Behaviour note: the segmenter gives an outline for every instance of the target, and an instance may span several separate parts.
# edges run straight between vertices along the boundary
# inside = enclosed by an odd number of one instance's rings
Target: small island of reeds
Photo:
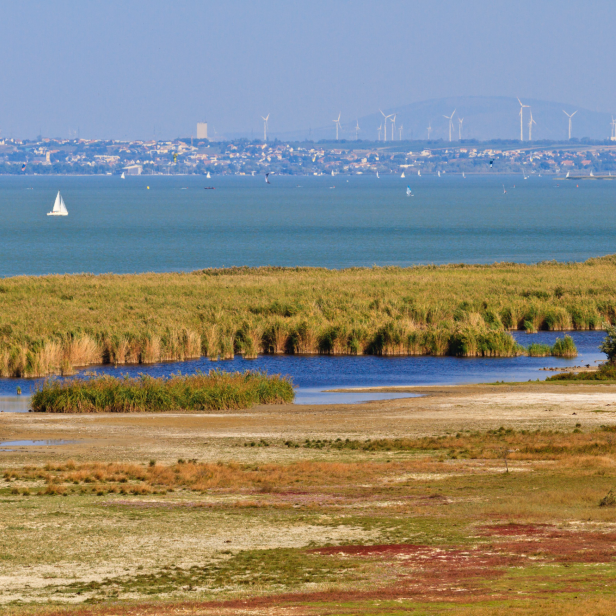
[[[134,378],[125,377],[119,378],[104,375],[86,379],[47,380],[32,397],[32,410],[36,412],[61,413],[101,413],[158,412],[188,410],[218,410],[245,409],[260,404],[278,404],[289,403],[294,400],[294,390],[291,382],[288,378],[256,371],[229,373],[216,370],[207,374],[199,373],[192,375],[173,375],[169,378],[154,378],[144,374]]]
[[[552,354],[539,347],[523,348],[509,333],[512,329],[530,332],[599,329],[616,322],[616,255],[578,263],[546,262],[532,265],[514,264],[355,268],[340,270],[316,268],[247,268],[209,269],[186,273],[119,275],[77,275],[7,278],[0,281],[0,376],[31,377],[55,374],[70,375],[76,367],[103,364],[148,364],[164,361],[180,361],[205,356],[213,360],[231,359],[237,354],[254,359],[258,354],[399,355],[450,355],[464,357],[503,357],[527,354],[534,356]],[[577,353],[568,340],[553,353],[569,357]]]

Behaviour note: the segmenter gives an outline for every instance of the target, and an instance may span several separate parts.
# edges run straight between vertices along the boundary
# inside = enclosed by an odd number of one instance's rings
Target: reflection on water
[[[227,371],[262,370],[270,374],[280,374],[290,376],[297,387],[297,404],[348,403],[380,399],[366,393],[338,394],[322,391],[340,388],[433,385],[447,385],[484,382],[542,380],[554,373],[540,368],[563,368],[596,363],[605,360],[605,355],[599,352],[599,346],[605,337],[605,332],[599,331],[569,332],[578,347],[578,357],[571,359],[549,357],[475,358],[436,357],[314,356],[261,356],[254,360],[246,360],[240,357],[227,361],[214,363],[205,358],[192,361],[118,367],[104,366],[96,368],[96,373],[135,376],[145,373],[154,377],[169,376],[174,373],[190,374],[198,371],[207,372],[215,368]],[[0,379],[0,410],[28,411],[30,399],[26,396],[17,397],[13,395],[18,385],[25,394],[31,394],[43,379]],[[513,336],[522,344],[540,343],[552,345],[557,337],[563,337],[563,332],[542,332],[530,335],[516,331]],[[22,404],[21,408],[8,409],[11,404]],[[402,394],[381,394],[399,398]]]
[[[8,441],[0,442],[0,451],[6,451],[5,447],[6,448],[29,446],[56,446],[61,445],[72,444],[78,442],[73,440],[55,440],[24,440]]]
[[[27,412],[31,407],[31,400],[30,396],[19,395],[21,396],[0,396],[0,412]]]
[[[347,404],[383,400],[418,397],[422,394],[403,392],[380,392],[376,393],[364,392],[334,392],[324,391],[320,388],[299,388],[296,393],[295,404],[306,405]]]

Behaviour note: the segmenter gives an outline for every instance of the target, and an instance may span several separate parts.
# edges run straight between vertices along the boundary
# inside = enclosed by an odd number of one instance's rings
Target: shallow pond
[[[78,373],[82,376],[86,371],[104,374],[136,376],[143,373],[158,377],[180,372],[185,374],[216,369],[228,371],[263,370],[271,374],[289,375],[297,387],[296,404],[354,403],[370,400],[409,397],[401,393],[335,393],[324,391],[340,388],[433,385],[446,385],[503,381],[516,382],[546,378],[555,373],[541,368],[559,368],[583,365],[595,365],[606,358],[598,349],[605,336],[603,331],[569,332],[577,346],[579,354],[575,359],[518,357],[508,358],[467,358],[439,357],[313,356],[265,355],[253,360],[246,360],[241,357],[222,362],[212,362],[205,358],[191,361],[147,365],[91,367]],[[43,379],[0,379],[0,411],[28,411],[29,396]],[[513,336],[524,346],[534,343],[553,344],[557,337],[563,337],[563,332],[540,332],[534,335],[516,331]],[[17,387],[21,388],[24,396],[15,396]]]

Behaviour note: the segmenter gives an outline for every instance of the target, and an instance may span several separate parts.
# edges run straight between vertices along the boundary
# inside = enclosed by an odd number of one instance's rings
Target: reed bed
[[[257,404],[278,404],[292,402],[294,398],[293,385],[288,378],[277,375],[271,376],[259,371],[247,371],[243,373],[227,373],[216,370],[207,374],[201,373],[187,376],[174,375],[169,378],[154,378],[144,374],[137,378],[100,376],[89,379],[47,380],[32,397],[32,409],[38,412],[61,413],[137,412],[158,412],[182,410],[216,410],[248,408]]]
[[[183,273],[124,275],[80,275],[6,278],[0,281],[0,376],[43,376],[53,374],[71,374],[75,367],[102,364],[142,364],[207,356],[213,361],[232,358],[237,353],[251,359],[261,353],[415,355],[444,355],[502,357],[526,353],[507,332],[511,330],[552,331],[599,329],[616,322],[616,255],[579,263],[563,263],[425,266],[408,268],[356,268],[338,271],[314,268],[250,268],[214,269]],[[572,353],[572,347],[563,347],[559,352]]]

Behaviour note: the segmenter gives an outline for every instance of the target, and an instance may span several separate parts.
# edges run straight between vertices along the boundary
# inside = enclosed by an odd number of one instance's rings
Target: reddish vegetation
[[[175,613],[179,611],[199,610],[203,614],[234,614],[237,609],[276,607],[282,610],[293,605],[293,614],[313,613],[308,603],[319,603],[319,614],[329,614],[326,604],[333,606],[346,602],[404,599],[423,601],[472,601],[514,598],[515,594],[490,588],[484,582],[503,576],[509,567],[529,565],[528,557],[545,562],[610,562],[616,555],[616,533],[609,533],[561,530],[549,525],[502,524],[483,527],[481,534],[492,538],[491,545],[476,545],[463,549],[459,547],[444,548],[420,544],[349,545],[311,549],[309,553],[336,558],[363,559],[383,565],[381,572],[381,587],[374,590],[337,590],[308,593],[288,593],[218,602],[184,603],[165,606],[146,605],[106,608],[79,608],[74,612],[82,616],[103,616],[107,614],[139,614],[143,616]],[[566,579],[560,578],[561,590],[572,590]]]

